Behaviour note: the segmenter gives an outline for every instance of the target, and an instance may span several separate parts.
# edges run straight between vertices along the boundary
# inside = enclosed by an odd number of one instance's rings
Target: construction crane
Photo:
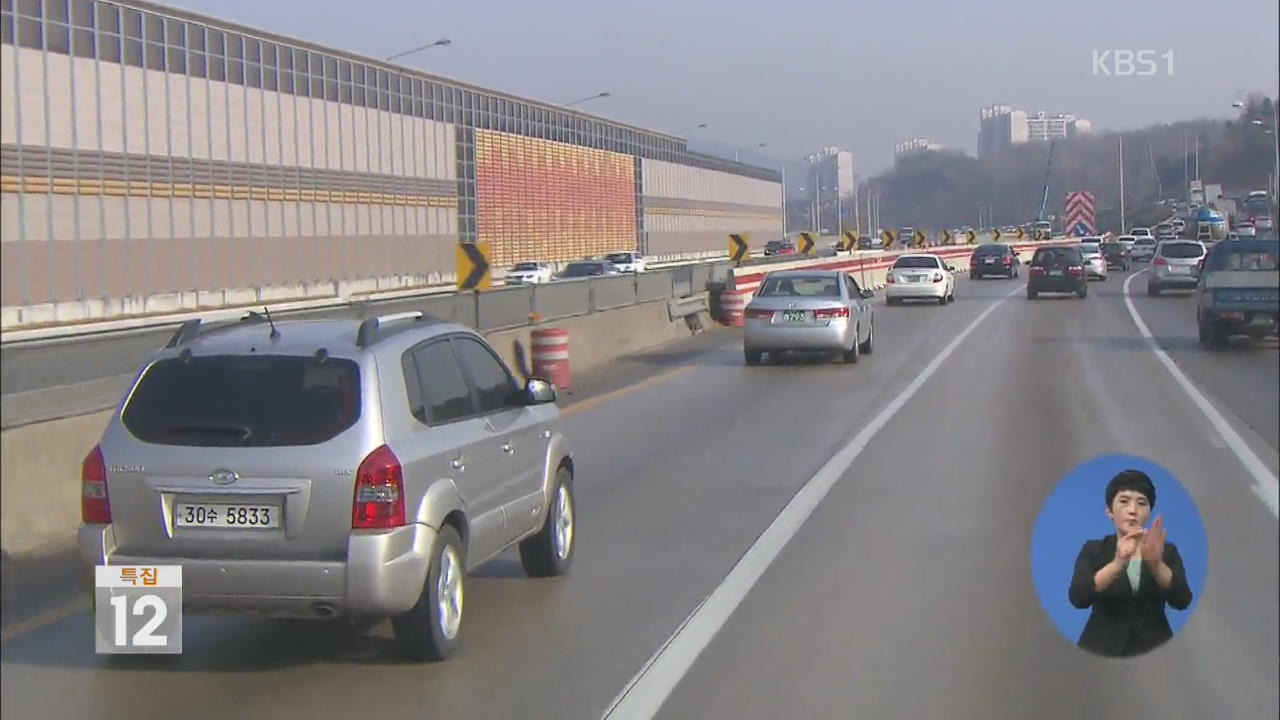
[[[1046,221],[1047,203],[1048,199],[1050,175],[1054,150],[1056,145],[1056,141],[1051,141],[1050,143],[1048,159],[1043,186],[1042,199],[1036,219],[1036,222],[1042,222]]]

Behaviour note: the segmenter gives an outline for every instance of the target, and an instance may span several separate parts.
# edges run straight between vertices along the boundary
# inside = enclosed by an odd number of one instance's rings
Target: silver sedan
[[[747,365],[759,365],[764,352],[807,351],[839,352],[846,363],[857,362],[861,353],[872,353],[874,338],[874,308],[869,301],[874,292],[862,289],[851,275],[838,270],[793,270],[771,273],[765,278],[755,296],[745,308],[744,329],[744,354]]]

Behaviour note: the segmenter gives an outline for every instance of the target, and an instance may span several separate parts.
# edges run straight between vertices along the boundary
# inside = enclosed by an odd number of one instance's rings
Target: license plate
[[[995,258],[985,258],[983,263],[989,264],[993,264],[996,262]]]
[[[1170,270],[1172,274],[1189,274],[1191,269],[1190,267],[1182,266],[1174,266],[1170,265]]]
[[[1049,273],[1050,276],[1062,276],[1065,272],[1061,270],[1050,270]]]
[[[1250,326],[1271,327],[1274,323],[1271,318],[1264,316],[1256,316],[1251,319]]]
[[[910,275],[909,280],[913,282],[919,282],[925,279],[925,275]]]
[[[788,323],[803,323],[808,321],[808,312],[801,310],[788,310],[783,312],[782,321]]]
[[[218,528],[278,528],[280,524],[281,507],[272,505],[229,504],[217,503],[178,503],[175,508],[175,524],[179,527]]]

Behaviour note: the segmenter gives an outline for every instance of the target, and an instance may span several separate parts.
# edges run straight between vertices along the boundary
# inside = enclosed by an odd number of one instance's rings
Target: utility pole
[[[1120,220],[1120,232],[1124,234],[1126,227],[1124,192],[1124,167],[1123,144],[1123,136],[1118,137],[1119,151],[1119,185],[1120,189],[1119,196]]]

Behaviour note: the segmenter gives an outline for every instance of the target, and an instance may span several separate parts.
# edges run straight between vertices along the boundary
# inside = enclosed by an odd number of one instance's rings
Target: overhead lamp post
[[[384,61],[390,61],[415,53],[435,47],[441,47],[451,45],[452,41],[448,39],[442,38],[431,43],[408,50],[386,57]]]
[[[570,107],[593,100],[601,98],[606,98],[611,96],[611,91],[604,91],[596,94],[567,103],[566,106]]]

